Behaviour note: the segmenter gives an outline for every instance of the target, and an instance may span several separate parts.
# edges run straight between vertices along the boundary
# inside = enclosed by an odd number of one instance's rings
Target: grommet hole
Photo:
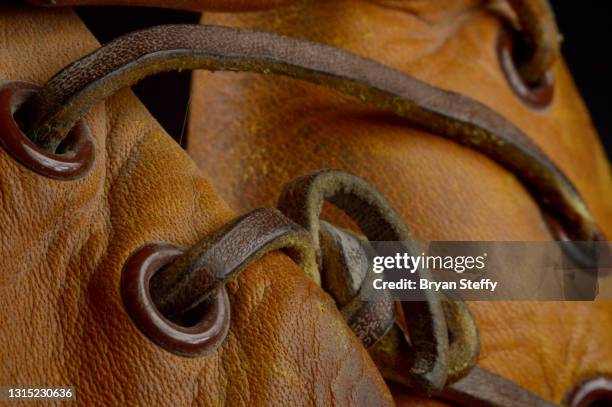
[[[180,313],[172,314],[163,311],[158,305],[158,301],[153,295],[150,289],[151,284],[149,281],[149,290],[153,304],[156,306],[156,310],[169,322],[183,328],[192,328],[197,326],[202,320],[202,316],[210,312],[210,309],[214,300],[204,301],[192,308]],[[155,274],[162,272],[166,266],[164,266],[158,270]]]
[[[594,375],[583,379],[574,384],[567,392],[563,400],[563,405],[570,407],[607,407],[612,406],[612,377],[608,375]]]
[[[78,121],[64,140],[52,153],[36,145],[22,130],[23,126],[23,119],[19,117],[18,108],[39,89],[32,83],[12,81],[3,83],[0,87],[0,146],[19,163],[30,170],[47,177],[60,180],[73,180],[84,176],[93,165],[95,149],[93,138],[87,126],[83,120]]]
[[[75,146],[77,141],[75,136],[75,132],[71,131],[67,137],[61,141],[55,151],[53,151],[54,154],[62,156],[73,156],[75,153]]]
[[[28,133],[27,119],[21,107],[25,104],[26,100],[36,91],[31,90],[28,92],[24,92],[19,95],[11,109],[12,116],[20,131],[35,145],[41,150],[56,156],[71,157],[76,153],[75,149],[79,135],[77,131],[72,130],[59,144],[56,148],[51,149],[43,147],[30,137]]]
[[[509,29],[505,29],[499,34],[497,42],[497,54],[500,66],[509,85],[517,97],[529,107],[537,109],[542,109],[550,105],[553,100],[555,79],[551,70],[548,70],[544,76],[535,82],[529,82],[525,80],[521,74],[519,68],[522,62],[526,60],[527,52],[527,48],[523,41],[520,40],[521,36]]]
[[[229,329],[230,317],[230,308],[229,299],[225,287],[221,287],[209,302],[203,303],[178,316],[165,316],[160,312],[151,295],[150,290],[151,277],[159,272],[177,258],[184,254],[183,250],[171,245],[163,243],[156,243],[146,245],[135,251],[126,262],[123,269],[121,284],[121,292],[124,305],[130,317],[144,335],[161,347],[173,353],[183,356],[193,357],[205,354],[217,348],[223,341]]]
[[[211,302],[207,301],[202,303],[191,309],[179,315],[172,317],[171,321],[176,324],[183,327],[187,328],[191,328],[196,326],[201,320],[203,315],[210,312]]]

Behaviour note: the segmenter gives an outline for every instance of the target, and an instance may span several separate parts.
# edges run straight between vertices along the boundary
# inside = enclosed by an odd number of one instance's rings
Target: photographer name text
[[[403,273],[414,274],[419,268],[434,271],[453,272],[459,274],[473,272],[479,273],[485,270],[487,257],[487,253],[477,256],[435,256],[422,254],[416,256],[405,253],[397,253],[392,256],[375,256],[372,260],[372,270],[376,275],[385,272],[392,272],[398,277]],[[416,278],[392,278],[387,281],[382,278],[373,279],[373,287],[377,290],[432,290],[436,291],[449,290],[480,290],[494,292],[499,283],[488,278],[477,280],[463,278],[458,281],[433,281],[427,278]]]

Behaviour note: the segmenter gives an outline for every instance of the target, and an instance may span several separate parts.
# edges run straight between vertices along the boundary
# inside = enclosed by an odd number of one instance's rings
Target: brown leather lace
[[[411,242],[410,234],[391,205],[366,181],[342,172],[323,171],[293,181],[284,191],[278,204],[285,217],[275,210],[261,209],[239,218],[185,252],[173,249],[158,263],[160,271],[150,276],[150,293],[160,314],[178,323],[188,323],[193,313],[214,302],[220,310],[228,303],[224,284],[255,260],[271,250],[283,249],[315,278],[316,263],[348,323],[367,347],[386,378],[408,385],[421,393],[469,405],[504,406],[547,406],[547,402],[495,374],[475,367],[479,346],[476,325],[465,304],[425,291],[421,302],[402,303],[398,314],[392,301],[383,294],[374,302],[361,301],[357,293],[370,277],[357,278],[357,287],[333,280],[331,274],[355,277],[352,265],[355,260],[343,255],[343,245],[352,239],[388,240]],[[31,139],[50,154],[56,152],[75,124],[92,106],[120,89],[154,73],[178,69],[233,70],[285,75],[329,87],[373,106],[392,111],[416,125],[470,147],[500,163],[519,177],[545,212],[557,219],[569,236],[578,240],[594,240],[598,232],[584,201],[569,180],[522,131],[488,107],[468,97],[433,87],[401,72],[372,61],[332,47],[268,33],[224,27],[196,26],[161,26],[120,37],[65,68],[25,101],[16,115],[24,124]],[[558,33],[546,0],[511,0],[526,38],[527,56],[518,69],[528,83],[537,83],[546,73],[558,55]],[[324,200],[330,200],[356,221],[366,238],[322,222],[319,217]],[[208,343],[182,353],[192,356],[212,350],[222,342],[228,326],[222,321]],[[147,334],[166,349],[174,349],[182,336],[170,337]],[[143,285],[123,286],[124,300]],[[196,322],[196,329],[215,324],[213,320]],[[410,328],[407,335],[397,321],[403,318]],[[148,329],[136,314],[131,314],[142,330]]]
[[[362,299],[358,290],[348,293],[349,301],[343,305],[340,299],[347,289],[336,284],[325,284],[325,280],[339,274],[356,274],[358,269],[354,253],[347,241],[360,238],[352,232],[343,230],[320,220],[320,215],[324,201],[329,201],[352,218],[369,241],[402,241],[405,252],[416,253],[410,233],[390,203],[372,186],[362,179],[341,171],[324,170],[295,179],[285,186],[279,199],[279,207],[283,213],[311,232],[325,287],[339,304],[347,322],[367,347],[385,378],[409,386],[422,395],[438,397],[464,405],[497,406],[548,406],[552,405],[494,373],[475,367],[480,346],[476,324],[466,305],[462,301],[446,299],[443,294],[426,290],[419,292],[421,301],[400,302],[401,316],[396,314],[397,322],[390,321],[389,315],[394,315],[393,308],[388,306],[390,300],[389,293],[377,292],[377,298]],[[418,270],[416,278],[432,278],[426,270]],[[361,288],[371,286],[367,275],[360,280]],[[409,327],[408,334],[404,333],[403,322]],[[362,257],[361,263],[368,263]]]
[[[571,237],[577,240],[592,240],[596,234],[596,229],[586,205],[570,181],[520,129],[486,106],[468,97],[433,87],[408,75],[375,62],[332,47],[268,33],[223,27],[193,26],[161,26],[137,32],[118,38],[64,69],[55,76],[23,105],[19,114],[29,126],[30,137],[39,145],[54,151],[78,119],[94,105],[118,90],[154,73],[176,69],[234,70],[281,74],[327,86],[374,106],[392,111],[419,126],[482,152],[507,168],[523,181],[543,209],[558,218]]]

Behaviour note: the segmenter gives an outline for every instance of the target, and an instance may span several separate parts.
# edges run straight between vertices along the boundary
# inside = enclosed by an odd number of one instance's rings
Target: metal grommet
[[[94,163],[94,143],[90,132],[83,119],[77,122],[61,147],[64,152],[59,154],[44,151],[25,135],[15,120],[14,114],[20,105],[39,89],[36,85],[25,82],[11,81],[0,85],[0,144],[8,154],[28,169],[47,177],[60,180],[73,180],[84,176]]]
[[[607,259],[612,258],[607,244],[602,244],[607,240],[597,226],[594,231],[594,239],[590,241],[578,241],[571,238],[563,227],[555,217],[548,215],[544,215],[544,220],[552,237],[558,244],[563,255],[563,262],[562,266],[563,275],[564,295],[566,300],[572,300],[591,301],[595,299],[599,291],[598,286],[598,278],[608,274],[606,269],[599,266],[606,263]]]
[[[566,394],[563,400],[563,405],[570,407],[585,407],[608,406],[612,404],[612,377],[605,375],[595,375],[581,380],[574,385],[572,387]]]
[[[545,108],[551,103],[554,92],[554,76],[551,70],[548,70],[538,83],[534,84],[527,83],[520,74],[516,65],[514,49],[514,41],[512,33],[508,30],[504,30],[498,37],[497,46],[497,53],[499,62],[506,79],[513,91],[524,103],[533,108]]]
[[[178,355],[190,357],[200,356],[216,349],[224,340],[229,329],[230,319],[230,304],[226,289],[222,286],[206,308],[205,315],[194,324],[188,327],[178,325],[164,317],[157,308],[150,294],[149,285],[151,278],[156,272],[176,258],[184,254],[183,250],[169,244],[158,243],[144,246],[132,254],[124,266],[121,283],[121,293],[124,305],[129,315],[140,330],[150,339],[163,348]]]

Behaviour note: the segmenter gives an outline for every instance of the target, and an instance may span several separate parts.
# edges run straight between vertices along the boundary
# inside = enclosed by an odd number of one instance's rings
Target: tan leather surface
[[[209,169],[214,183],[231,206],[239,210],[264,202],[271,205],[282,184],[296,175],[323,167],[338,167],[368,178],[407,215],[405,219],[418,238],[457,239],[546,239],[548,235],[534,202],[515,178],[486,157],[436,136],[419,131],[385,113],[370,109],[325,89],[281,77],[267,78],[253,74],[197,72],[192,104],[189,151],[202,168]],[[555,68],[559,83],[553,105],[543,112],[537,112],[523,105],[510,90],[497,64],[494,45],[500,26],[497,18],[467,1],[447,2],[414,2],[414,9],[431,3],[432,13],[412,9],[406,1],[405,11],[366,3],[325,2],[315,7],[291,7],[265,13],[246,13],[239,17],[207,13],[204,22],[253,27],[294,35],[332,44],[369,57],[409,73],[436,86],[457,91],[480,100],[501,113],[529,134],[578,187],[605,233],[612,233],[612,177],[590,120],[565,68],[561,62]]]
[[[288,79],[247,74],[197,72],[193,84],[188,149],[197,164],[211,175],[212,182],[231,206],[240,211],[262,204],[273,205],[283,184],[294,177],[321,168],[344,169],[369,180],[391,200],[418,240],[551,240],[551,236],[532,197],[514,176],[481,154],[415,128],[389,114],[371,109],[320,87]],[[500,18],[479,1],[429,1],[315,2],[264,12],[236,14],[206,14],[202,22],[262,29],[328,43],[371,58],[404,71],[437,86],[466,94],[492,107],[525,131],[576,184],[605,234],[612,236],[612,180],[609,166],[583,104],[562,60],[553,67],[557,82],[552,106],[538,112],[524,105],[510,89],[498,65],[495,50],[496,37],[501,28]],[[594,371],[612,373],[611,325],[612,307],[609,303],[471,303],[482,335],[483,347],[479,365],[504,375],[549,400],[559,401],[568,387],[579,378]],[[395,393],[398,400],[409,397],[403,389]],[[494,10],[506,11],[502,4]]]
[[[205,10],[230,11],[240,11],[264,9],[275,7],[296,2],[296,0],[23,0],[34,5],[45,6],[55,6],[59,7],[68,6],[88,5],[97,6],[105,5],[132,6],[163,7],[167,8],[196,11]]]
[[[0,149],[0,305],[2,325],[0,332],[0,385],[75,385],[80,405],[303,405],[392,404],[390,393],[369,357],[345,323],[330,298],[284,255],[276,253],[264,257],[229,286],[232,315],[230,334],[220,349],[205,357],[190,359],[176,356],[159,348],[140,333],[123,308],[119,291],[121,270],[127,256],[144,243],[163,240],[188,247],[234,216],[193,163],[174,141],[163,131],[128,89],[95,108],[86,118],[96,139],[97,157],[93,170],[83,179],[71,182],[50,180],[28,171]],[[25,80],[42,83],[63,66],[95,48],[97,43],[71,11],[3,7],[0,13],[0,79]]]

